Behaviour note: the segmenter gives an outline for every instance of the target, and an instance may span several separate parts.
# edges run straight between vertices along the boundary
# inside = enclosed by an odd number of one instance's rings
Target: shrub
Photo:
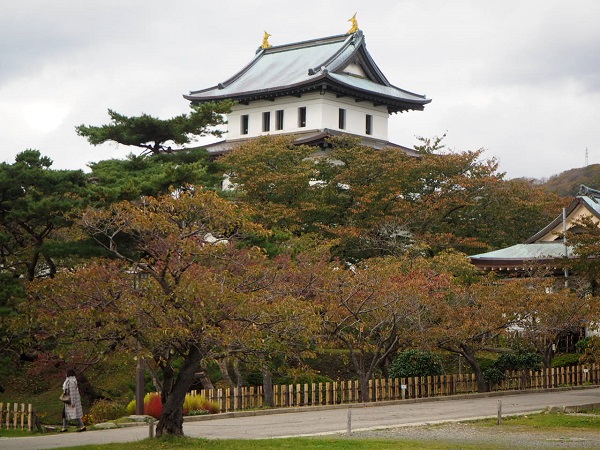
[[[183,406],[183,411],[184,415],[216,414],[220,412],[220,407],[218,402],[209,401],[207,398],[201,395],[196,395],[186,394]],[[153,392],[151,393],[147,393],[144,398],[144,413],[158,419],[161,417],[163,407],[160,393]],[[125,409],[127,413],[131,415],[135,413],[136,405],[135,400],[132,400]]]
[[[399,353],[390,366],[390,376],[396,378],[430,376],[441,375],[443,371],[440,357],[431,352],[413,349],[409,349]]]
[[[214,414],[220,412],[220,408],[218,403],[209,401],[207,398],[201,395],[195,395],[187,394],[184,401],[183,409],[184,415],[194,415],[203,414],[199,411],[205,411],[208,413]]]
[[[261,372],[249,372],[245,377],[247,383],[251,386],[262,386],[263,382],[263,376]]]
[[[584,353],[586,349],[590,346],[591,340],[590,338],[583,338],[585,339],[580,339],[575,345],[575,347],[578,353]]]
[[[158,419],[161,417],[163,408],[161,397],[159,393],[154,392],[152,393],[147,393],[144,398],[144,413]]]
[[[506,378],[506,371],[509,370],[519,371],[534,370],[541,370],[543,363],[543,358],[538,353],[522,350],[503,354],[489,366],[485,367],[481,366],[483,371],[484,379],[490,385],[498,384]]]
[[[552,360],[551,365],[553,367],[566,367],[579,364],[580,362],[581,354],[573,353],[569,353],[567,354],[563,354],[555,356]]]
[[[517,351],[519,352],[514,352],[502,354],[495,363],[494,366],[500,370],[540,370],[543,365],[543,357],[537,353],[526,351]]]
[[[505,371],[501,370],[496,367],[489,367],[483,371],[484,378],[485,382],[491,385],[498,384],[506,378]]]
[[[85,414],[82,418],[82,422],[83,422],[85,426],[90,426],[95,424],[96,423],[97,423],[96,419],[91,415],[93,414]]]
[[[480,357],[482,358],[477,358],[477,360],[482,371],[484,372],[488,369],[495,367],[496,359],[488,357]]]
[[[101,399],[94,402],[90,408],[89,415],[91,416],[91,420],[95,423],[103,422],[109,420],[113,420],[123,416],[126,414],[126,408],[120,403],[108,400]]]
[[[202,405],[203,406],[206,401],[205,397],[201,395],[193,395],[187,394],[184,401],[183,408],[184,415],[187,415],[191,411],[198,411],[203,409]]]

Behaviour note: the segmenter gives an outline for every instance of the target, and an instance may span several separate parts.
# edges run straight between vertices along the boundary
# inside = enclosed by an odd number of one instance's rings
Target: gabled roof
[[[600,200],[600,192],[591,189],[581,184],[579,194],[569,205],[565,210],[567,229],[584,214],[600,219],[600,203],[597,202]],[[552,222],[525,241],[526,244],[534,243],[543,239],[547,240],[552,239],[559,239],[558,233],[562,233],[563,214],[559,214]]]
[[[481,269],[493,270],[498,269],[519,269],[530,266],[550,263],[558,258],[562,258],[572,254],[571,248],[566,246],[561,242],[543,242],[545,243],[520,244],[489,252],[470,256],[471,262]]]
[[[242,103],[263,99],[271,100],[278,96],[298,95],[313,91],[329,91],[341,96],[350,96],[359,101],[367,101],[387,106],[389,112],[400,112],[410,110],[423,110],[425,104],[431,101],[424,96],[407,91],[392,85],[377,66],[366,49],[364,34],[360,30],[352,34],[340,35],[260,49],[252,61],[231,78],[210,88],[194,91],[183,97],[195,103],[232,99]]]
[[[565,219],[562,213],[546,226],[528,239],[524,243],[485,253],[469,256],[473,264],[480,268],[489,270],[500,269],[519,269],[536,264],[551,264],[551,261],[566,257],[572,257],[572,248],[564,243],[562,238],[563,226],[571,230],[583,216],[590,216],[600,220],[600,192],[581,185],[578,194],[565,210]]]

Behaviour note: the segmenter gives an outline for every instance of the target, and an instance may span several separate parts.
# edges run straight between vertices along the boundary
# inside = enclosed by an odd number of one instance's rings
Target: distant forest
[[[594,164],[584,167],[571,169],[551,177],[546,181],[541,182],[541,185],[550,192],[555,193],[563,197],[572,197],[577,195],[580,185],[584,185],[594,189],[600,189],[600,164]]]

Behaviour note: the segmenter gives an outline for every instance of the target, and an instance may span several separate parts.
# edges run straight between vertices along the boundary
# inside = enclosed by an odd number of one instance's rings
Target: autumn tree
[[[90,208],[82,216],[81,225],[120,262],[118,266],[104,262],[75,271],[62,273],[56,281],[45,283],[31,292],[39,308],[45,308],[58,302],[62,305],[73,305],[74,315],[65,317],[62,311],[47,311],[37,316],[56,317],[57,326],[66,327],[62,322],[89,314],[89,325],[97,322],[99,326],[82,327],[79,323],[68,322],[73,330],[78,329],[80,334],[74,333],[69,337],[117,348],[122,345],[154,360],[163,375],[162,395],[164,407],[157,433],[182,434],[182,403],[199,364],[222,341],[222,324],[244,299],[234,286],[241,278],[229,267],[217,267],[218,264],[233,265],[242,259],[233,256],[236,237],[245,232],[260,230],[246,220],[243,210],[212,193],[198,188],[157,198],[149,197],[143,202],[122,202],[100,210]],[[82,302],[82,307],[75,306],[82,296],[90,297],[91,303]],[[89,279],[90,286],[86,292],[82,278]],[[178,370],[177,360],[184,361]],[[110,312],[115,309],[114,317]]]
[[[355,266],[339,265],[329,265],[320,273],[321,285],[317,300],[324,330],[331,341],[336,342],[348,351],[352,365],[359,380],[361,400],[365,402],[370,401],[369,382],[380,365],[391,353],[397,351],[400,344],[407,346],[423,325],[420,319],[422,306],[426,301],[437,302],[444,296],[449,281],[445,275],[418,270],[409,270],[404,260],[389,257],[380,259],[373,258]]]
[[[306,212],[315,209],[313,196],[319,190],[310,184],[318,175],[314,162],[309,156],[314,152],[314,148],[294,145],[292,138],[283,136],[263,136],[238,146],[219,160],[235,189],[233,193],[236,199],[250,205],[255,205],[254,212],[256,221],[271,229],[287,229],[299,234],[312,229],[312,223],[306,219]]]
[[[428,302],[427,313],[427,324],[421,336],[424,342],[432,343],[440,349],[463,356],[476,376],[479,392],[485,392],[488,388],[477,356],[482,352],[505,353],[511,351],[509,338],[511,333],[521,329],[526,324],[534,324],[538,317],[542,317],[540,295],[546,291],[538,289],[527,278],[504,280],[500,280],[492,273],[479,279],[466,282],[457,277],[442,302]]]
[[[244,148],[233,151],[223,159],[235,186],[238,200],[253,203],[262,214],[257,219],[268,226],[275,225],[291,228],[295,233],[315,232],[326,238],[339,239],[336,255],[354,260],[387,255],[400,255],[417,244],[432,255],[448,248],[455,248],[468,253],[479,252],[492,246],[510,244],[523,240],[553,217],[557,197],[546,193],[539,187],[505,180],[494,159],[482,160],[483,150],[459,152],[444,150],[438,140],[425,141],[416,158],[393,148],[379,150],[361,146],[357,140],[347,137],[330,139],[328,152],[309,154],[308,150],[296,149],[291,145],[266,137]],[[528,227],[521,226],[523,217],[527,218]]]
[[[189,114],[182,114],[169,119],[161,119],[145,114],[138,116],[127,116],[110,109],[108,111],[111,123],[99,126],[81,125],[76,127],[77,134],[87,139],[89,143],[95,146],[110,141],[129,146],[136,146],[148,153],[155,154],[172,151],[171,145],[182,145],[190,143],[195,137],[207,135],[221,136],[223,132],[215,127],[225,123],[223,115],[230,111],[233,102],[227,101],[216,103],[212,102],[191,106],[192,110]]]
[[[296,298],[273,289],[277,265],[270,265],[265,253],[255,247],[244,249],[235,245],[245,233],[262,233],[261,228],[248,221],[246,211],[208,191],[193,187],[157,198],[149,197],[143,201],[118,203],[103,209],[87,209],[80,223],[116,259],[97,261],[71,271],[58,273],[55,279],[33,284],[30,291],[33,306],[26,322],[40,336],[58,340],[66,348],[86,349],[99,357],[123,349],[154,362],[162,374],[163,413],[156,433],[182,435],[184,398],[200,365],[239,349],[242,336],[244,351],[257,353],[284,352],[285,342],[307,340],[299,337],[303,329],[311,330],[310,308]]]
[[[573,278],[569,286],[565,286],[563,279],[541,278],[532,278],[528,280],[529,289],[535,292],[529,297],[530,301],[528,305],[531,314],[519,324],[520,331],[519,336],[531,348],[541,355],[545,367],[549,367],[561,339],[568,333],[578,333],[585,328],[593,325],[600,312],[597,300],[586,292],[585,285],[575,286],[579,279]]]
[[[445,151],[437,140],[427,143],[426,148],[421,148],[419,157],[411,157],[395,149],[376,150],[358,146],[348,140],[332,141],[333,149],[331,157],[340,162],[334,166],[332,181],[336,184],[350,187],[343,192],[349,213],[347,225],[351,228],[358,251],[367,256],[401,251],[416,242],[426,245],[432,255],[446,249],[453,248],[468,253],[485,249],[490,246],[511,244],[523,240],[553,218],[557,197],[546,193],[542,189],[505,180],[496,160],[483,158],[484,150],[468,151]],[[528,227],[522,227],[523,217],[527,217]],[[339,233],[345,232],[344,228],[339,228]]]
[[[302,258],[293,258],[288,255],[280,255],[273,259],[265,260],[263,264],[254,266],[255,274],[252,278],[253,282],[239,287],[252,298],[248,303],[252,308],[245,313],[244,319],[236,322],[225,354],[243,362],[248,367],[255,367],[262,373],[265,406],[274,406],[273,387],[273,373],[282,374],[304,368],[304,359],[313,356],[321,331],[314,303],[314,289],[312,285],[311,266]]]

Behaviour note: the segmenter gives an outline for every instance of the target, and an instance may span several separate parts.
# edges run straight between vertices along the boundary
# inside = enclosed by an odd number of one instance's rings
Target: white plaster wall
[[[266,134],[273,134],[292,133],[313,130],[321,130],[325,128],[338,130],[338,112],[340,107],[346,109],[346,132],[366,136],[365,129],[365,116],[370,113],[373,117],[373,132],[372,137],[387,140],[388,124],[388,112],[385,106],[374,107],[372,103],[366,102],[356,102],[350,97],[337,98],[334,94],[328,93],[324,95],[315,92],[296,97],[284,97],[269,101],[260,100],[247,105],[237,104],[227,118],[228,122],[226,138],[230,140],[242,138],[255,137]],[[271,111],[271,130],[267,132],[262,132],[262,114],[267,111]],[[298,127],[298,107],[306,107],[307,111],[306,127]],[[284,130],[275,130],[276,110],[284,110]],[[244,113],[249,115],[249,134],[241,135],[241,117]]]
[[[339,122],[339,109],[342,108],[346,110],[346,127],[344,131],[363,136],[368,136],[366,133],[366,115],[369,114],[373,116],[373,132],[370,136],[375,138],[387,140],[388,130],[388,121],[389,115],[385,106],[374,107],[372,103],[366,102],[356,102],[353,98],[347,97],[337,98],[332,93],[322,97],[321,103],[323,110],[323,128],[328,128],[338,130]]]

